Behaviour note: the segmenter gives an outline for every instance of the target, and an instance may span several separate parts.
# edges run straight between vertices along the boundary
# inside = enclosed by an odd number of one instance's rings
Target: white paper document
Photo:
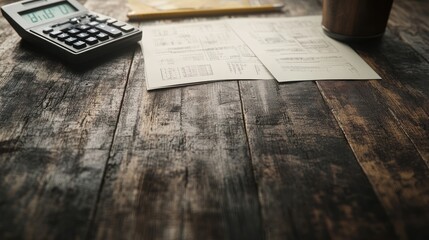
[[[229,22],[236,32],[262,62],[275,78],[278,82],[313,80],[342,79],[346,80],[373,79],[381,79],[360,57],[355,51],[345,44],[336,41],[326,36],[323,32],[321,26],[321,16],[307,16],[309,17],[277,18],[240,19]]]
[[[145,63],[146,82],[148,90],[216,80],[230,80],[275,79],[280,82],[311,80],[342,79],[346,80],[359,79],[381,79],[351,48],[324,35],[321,29],[321,16],[311,16],[309,17],[257,18],[234,19],[204,22],[143,27],[143,33],[142,44]]]
[[[147,90],[194,83],[218,80],[264,79],[274,79],[259,60],[248,47],[236,34],[226,21],[216,21],[214,22],[191,23],[185,24],[175,24],[159,26],[144,27],[142,41],[143,51],[145,62]]]

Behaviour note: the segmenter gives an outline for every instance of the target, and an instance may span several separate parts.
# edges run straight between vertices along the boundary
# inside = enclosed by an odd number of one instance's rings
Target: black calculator
[[[91,12],[75,0],[27,0],[6,5],[1,8],[2,14],[21,37],[28,42],[34,44],[51,53],[56,55],[69,62],[77,64],[98,58],[106,54],[117,50],[141,40],[142,36],[142,30],[126,23],[97,13]]]

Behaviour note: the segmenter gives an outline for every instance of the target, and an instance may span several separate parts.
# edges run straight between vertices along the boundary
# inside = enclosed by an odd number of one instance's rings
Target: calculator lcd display
[[[36,23],[41,23],[53,20],[77,11],[79,11],[69,3],[67,2],[63,2],[52,5],[50,5],[40,8],[38,8],[34,10],[26,11],[19,14],[27,21],[27,22],[35,24]]]

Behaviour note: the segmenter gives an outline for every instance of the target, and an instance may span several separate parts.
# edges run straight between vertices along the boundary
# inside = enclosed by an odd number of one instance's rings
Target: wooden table
[[[394,4],[388,29],[382,41],[351,46],[382,76],[383,80],[361,81],[316,81],[279,84],[274,81],[229,81],[147,92],[145,83],[143,57],[140,47],[133,48],[84,71],[76,71],[22,41],[2,16],[0,23],[0,239],[340,239],[429,239],[429,0],[397,0]],[[87,8],[124,20],[127,8],[124,0],[80,0]],[[287,0],[284,14],[267,14],[266,17],[282,15],[289,16],[321,14],[321,3],[317,0]],[[146,22],[140,24],[162,24],[162,22]],[[176,22],[193,21],[197,19],[183,19]],[[0,0],[1,6],[12,1]]]

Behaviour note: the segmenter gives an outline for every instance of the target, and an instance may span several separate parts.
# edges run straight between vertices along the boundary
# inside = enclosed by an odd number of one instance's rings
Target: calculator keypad
[[[83,50],[91,46],[95,46],[109,40],[114,40],[114,39],[131,32],[136,29],[134,27],[123,22],[118,21],[115,19],[102,16],[98,16],[93,14],[86,14],[79,17],[75,17],[65,22],[43,27],[43,28],[38,31],[51,39],[56,40],[60,44],[75,51]]]

